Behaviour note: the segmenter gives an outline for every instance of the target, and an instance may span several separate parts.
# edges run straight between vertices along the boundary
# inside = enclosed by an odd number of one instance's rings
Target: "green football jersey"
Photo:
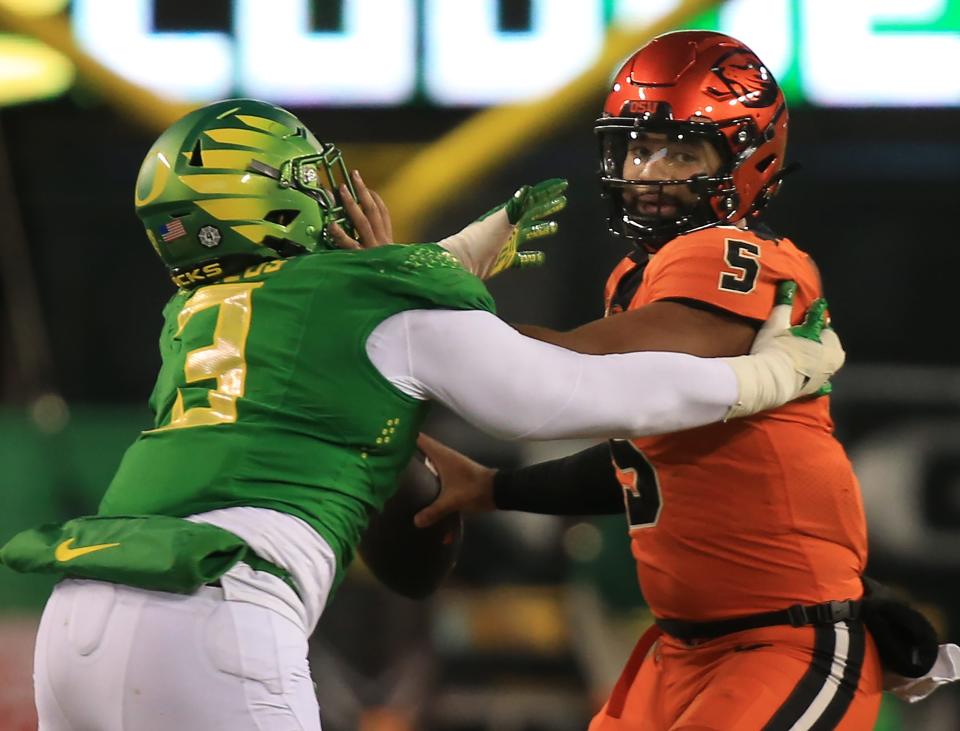
[[[426,308],[495,310],[486,286],[439,245],[425,244],[388,246],[360,251],[324,251],[296,258],[265,262],[217,283],[177,293],[166,306],[160,344],[162,366],[150,402],[156,421],[127,451],[101,503],[99,515],[163,515],[179,517],[229,506],[261,506],[297,516],[312,525],[337,553],[341,570],[348,564],[371,511],[378,511],[394,490],[396,476],[410,459],[428,403],[407,397],[388,382],[366,357],[365,343],[372,330],[385,319],[404,310]]]

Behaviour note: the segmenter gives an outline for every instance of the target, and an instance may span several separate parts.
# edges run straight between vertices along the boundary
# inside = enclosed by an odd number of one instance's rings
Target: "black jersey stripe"
[[[818,626],[814,628],[815,638],[812,659],[807,669],[783,704],[778,709],[764,727],[762,731],[790,731],[818,696],[829,676],[833,666],[836,647],[836,635],[833,626]]]
[[[829,731],[836,728],[849,708],[855,696],[860,680],[865,654],[866,639],[864,625],[860,622],[850,623],[849,631],[850,637],[847,664],[839,687],[833,698],[816,722],[810,727],[810,731]]]
[[[633,251],[628,256],[633,262],[635,266],[624,273],[616,284],[610,303],[613,312],[627,311],[642,282],[643,274],[648,262],[648,256],[645,252]]]
[[[850,644],[850,631],[847,623],[841,622],[831,626],[835,636],[835,647],[831,661],[829,673],[822,686],[813,700],[800,717],[791,727],[791,731],[810,731],[830,705],[840,689],[841,681],[845,674]]]

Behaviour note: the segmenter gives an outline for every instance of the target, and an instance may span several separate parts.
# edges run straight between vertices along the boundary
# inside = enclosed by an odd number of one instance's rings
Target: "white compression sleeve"
[[[414,398],[436,400],[487,432],[506,439],[550,439],[584,437],[629,437],[677,431],[719,421],[739,398],[735,372],[720,360],[696,358],[685,354],[650,352],[600,356],[580,354],[524,336],[493,315],[484,311],[412,310],[389,317],[374,330],[365,346],[372,363],[395,387]]]

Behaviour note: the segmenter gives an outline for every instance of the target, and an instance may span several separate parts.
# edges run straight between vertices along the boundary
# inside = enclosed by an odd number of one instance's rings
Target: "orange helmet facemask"
[[[784,96],[772,75],[749,48],[727,35],[705,31],[677,31],[657,37],[630,57],[616,73],[601,116],[594,124],[599,143],[601,188],[609,204],[608,225],[612,234],[629,238],[653,252],[676,235],[722,223],[731,223],[755,214],[775,195],[782,179],[788,119]],[[707,142],[717,153],[718,169],[692,175],[639,180],[624,177],[624,163],[633,143],[644,136],[654,137],[665,145]],[[674,196],[677,186],[684,186],[693,195]]]

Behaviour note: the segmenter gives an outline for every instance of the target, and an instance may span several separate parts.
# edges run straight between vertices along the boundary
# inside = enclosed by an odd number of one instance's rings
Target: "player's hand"
[[[496,471],[477,463],[455,450],[424,434],[420,434],[417,445],[426,456],[429,463],[437,473],[441,484],[441,490],[435,501],[415,515],[414,522],[417,527],[423,528],[433,524],[448,514],[460,511],[474,512],[495,510],[493,495],[493,477]]]
[[[520,250],[528,243],[544,237],[554,235],[558,229],[557,221],[544,220],[560,212],[566,205],[565,191],[569,183],[564,179],[555,178],[539,182],[531,186],[526,185],[517,190],[506,203],[487,214],[492,214],[501,208],[505,209],[509,223],[513,225],[513,229],[500,250],[486,278],[491,277],[508,268],[520,268],[543,265],[545,259],[545,252],[537,250]]]
[[[791,327],[790,322],[797,286],[792,280],[780,283],[772,312],[755,339],[750,355],[724,359],[734,370],[738,379],[739,400],[729,411],[727,418],[745,416],[782,405],[797,398],[822,395],[829,392],[829,378],[843,365],[845,354],[838,337],[829,324],[826,299],[819,298],[811,304],[801,325]]]
[[[828,378],[843,365],[845,354],[838,337],[830,326],[827,300],[821,297],[815,300],[806,311],[804,320],[800,325],[789,327],[797,286],[795,282],[787,280],[778,285],[774,309],[755,340],[750,352],[759,352],[758,348],[778,347],[786,348],[800,356],[804,344],[796,342],[796,338],[821,344],[824,348],[804,351],[805,359],[797,363],[799,373],[808,380],[803,384],[798,397],[827,395],[832,391]]]
[[[550,179],[531,186],[523,186],[506,202],[492,209],[457,233],[437,242],[458,259],[465,269],[482,279],[487,279],[507,268],[542,265],[545,257],[542,251],[519,251],[520,247],[531,241],[557,233],[556,221],[544,220],[562,210],[566,204],[565,190],[568,183],[562,179]]]
[[[357,239],[352,238],[338,223],[329,223],[329,233],[338,247],[345,249],[366,249],[394,243],[392,225],[389,211],[382,199],[374,190],[367,188],[358,170],[353,170],[351,174],[352,183],[356,194],[355,199],[345,182],[341,184],[338,193],[348,217],[357,233]]]

